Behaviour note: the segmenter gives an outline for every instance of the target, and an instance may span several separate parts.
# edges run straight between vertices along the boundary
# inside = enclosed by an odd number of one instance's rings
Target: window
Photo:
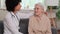
[[[43,3],[44,5],[44,0],[22,0],[21,5],[22,3],[22,9],[27,9],[25,8],[33,9],[35,4],[39,2]],[[0,0],[0,8],[5,9],[6,9],[5,4],[5,0]]]
[[[0,9],[6,9],[5,4],[5,0],[0,0]]]
[[[33,10],[35,4],[40,2],[44,4],[44,0],[22,0],[22,1],[21,5],[22,3],[22,9],[24,9],[28,8]]]

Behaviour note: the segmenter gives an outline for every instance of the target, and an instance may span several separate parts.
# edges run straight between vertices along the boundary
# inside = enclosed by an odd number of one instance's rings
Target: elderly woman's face
[[[35,15],[41,15],[39,14],[43,13],[44,9],[43,7],[39,5],[35,5],[34,11]]]

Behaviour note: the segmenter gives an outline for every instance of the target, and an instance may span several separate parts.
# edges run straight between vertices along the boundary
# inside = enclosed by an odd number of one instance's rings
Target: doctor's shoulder
[[[7,12],[4,18],[5,19],[11,18],[11,16],[10,12]]]

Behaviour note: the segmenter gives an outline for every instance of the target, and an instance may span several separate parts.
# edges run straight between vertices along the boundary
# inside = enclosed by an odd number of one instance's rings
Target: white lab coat
[[[22,33],[18,31],[19,27],[19,22],[16,16],[13,12],[8,12],[5,18],[4,19],[4,34],[22,34]]]

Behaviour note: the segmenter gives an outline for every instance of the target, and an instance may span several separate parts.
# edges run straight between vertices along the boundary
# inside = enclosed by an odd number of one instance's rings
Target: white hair
[[[44,10],[45,12],[47,9],[47,8],[44,4],[40,3],[36,3],[35,5],[37,5],[41,6]]]

